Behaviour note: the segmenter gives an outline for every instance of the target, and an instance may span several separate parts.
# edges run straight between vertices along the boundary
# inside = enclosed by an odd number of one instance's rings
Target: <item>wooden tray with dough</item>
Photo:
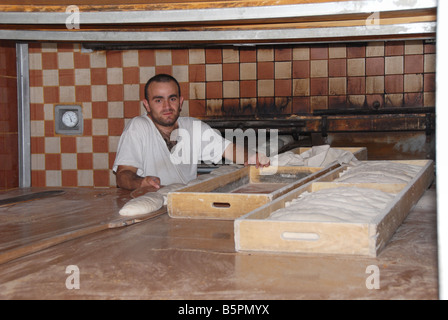
[[[347,166],[340,167],[314,180],[235,220],[234,224],[235,242],[236,251],[275,252],[319,254],[339,254],[358,255],[375,257],[381,251],[397,229],[434,179],[434,166],[432,160],[393,161],[421,166],[421,170],[407,183],[352,183],[334,182]],[[268,219],[272,213],[279,209],[285,208],[286,204],[304,192],[315,192],[324,188],[337,188],[343,186],[352,186],[377,189],[394,194],[393,200],[368,223],[350,222],[312,221],[285,221]]]
[[[167,197],[167,208],[169,216],[173,218],[182,218],[215,219],[232,220],[254,210],[259,207],[302,185],[319,177],[340,166],[339,163],[326,168],[293,166],[289,167],[280,167],[256,168],[252,166],[248,166],[233,172],[205,180],[197,184],[180,189],[174,192],[170,192]]]

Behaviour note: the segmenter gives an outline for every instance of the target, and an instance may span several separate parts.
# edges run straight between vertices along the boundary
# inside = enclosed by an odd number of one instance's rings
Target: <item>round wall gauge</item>
[[[62,121],[64,125],[71,128],[75,127],[78,123],[79,120],[78,117],[77,113],[73,111],[67,111],[63,113],[62,117]]]

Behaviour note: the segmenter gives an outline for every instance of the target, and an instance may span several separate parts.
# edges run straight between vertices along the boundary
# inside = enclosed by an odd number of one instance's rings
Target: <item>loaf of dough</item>
[[[163,206],[164,202],[164,198],[162,194],[157,192],[151,192],[136,198],[130,200],[120,209],[119,214],[123,216],[130,216],[146,214],[159,210]]]
[[[349,187],[338,187],[336,188],[324,189],[314,192],[304,192],[297,198],[289,202],[285,203],[285,207],[273,212],[268,219],[276,220],[297,221],[332,222],[358,222],[369,223],[375,217],[394,199],[395,195],[378,190],[369,188]]]

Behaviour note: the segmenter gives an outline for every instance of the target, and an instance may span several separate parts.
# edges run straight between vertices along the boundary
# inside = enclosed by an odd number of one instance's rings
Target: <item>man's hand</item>
[[[160,178],[153,176],[147,176],[142,179],[140,187],[142,188],[147,187],[152,187],[156,189],[156,190],[160,189],[161,185],[160,184]]]

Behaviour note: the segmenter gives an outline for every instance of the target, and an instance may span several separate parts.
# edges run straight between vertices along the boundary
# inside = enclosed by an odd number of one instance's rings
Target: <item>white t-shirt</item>
[[[123,165],[136,167],[138,176],[155,176],[160,178],[162,186],[177,183],[186,183],[197,178],[197,165],[200,161],[217,163],[221,160],[224,151],[230,143],[207,124],[197,119],[189,117],[179,117],[178,121],[179,127],[171,134],[171,140],[178,140],[177,144],[170,152],[163,138],[151,119],[145,114],[132,119],[125,128],[120,138],[115,161],[113,167],[115,173],[118,166]]]

